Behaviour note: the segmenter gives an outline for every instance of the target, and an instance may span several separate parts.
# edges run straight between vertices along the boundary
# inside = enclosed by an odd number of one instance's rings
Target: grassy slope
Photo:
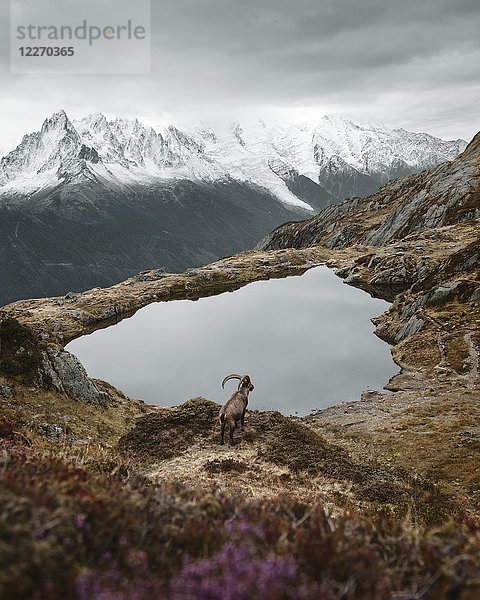
[[[192,437],[192,418],[196,436],[207,444],[212,434],[207,422],[217,407],[200,398],[179,408],[152,412],[141,418],[133,432],[124,436],[120,452],[92,442],[89,446],[50,442],[26,427],[4,419],[0,423],[1,472],[0,479],[0,563],[0,597],[5,598],[117,598],[221,599],[230,596],[241,599],[270,598],[387,598],[421,589],[423,598],[478,598],[479,589],[480,528],[449,498],[433,486],[397,470],[354,462],[344,450],[325,441],[310,429],[277,413],[251,413],[249,427],[233,454],[220,453],[203,464],[204,477],[184,485],[175,476],[146,477],[137,457],[143,456],[145,466],[154,457],[183,455]],[[248,485],[254,454],[264,469],[267,462],[276,465],[269,476],[291,493],[271,494],[269,498],[249,496]],[[157,428],[157,439],[146,443],[142,433],[152,420],[164,426],[176,424],[179,443],[173,448]],[[335,515],[331,513],[325,499],[335,500]],[[190,455],[198,450],[198,443],[188,447]],[[323,493],[314,493],[314,486],[323,487]],[[204,417],[203,425],[198,426],[199,415]]]

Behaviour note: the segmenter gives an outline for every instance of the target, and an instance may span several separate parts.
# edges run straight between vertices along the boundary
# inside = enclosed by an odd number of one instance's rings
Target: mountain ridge
[[[56,295],[111,285],[143,270],[161,267],[176,273],[252,247],[278,224],[311,216],[325,207],[335,207],[344,192],[355,190],[361,195],[385,180],[393,172],[397,175],[410,168],[407,161],[419,168],[457,152],[464,142],[444,142],[421,134],[393,133],[377,123],[364,126],[345,118],[324,117],[324,131],[317,125],[271,127],[264,122],[236,124],[223,134],[205,126],[186,131],[171,124],[158,131],[135,120],[109,119],[98,112],[73,122],[63,110],[46,119],[39,131],[25,136],[18,147],[0,160],[0,305],[20,298]],[[338,140],[331,138],[336,130],[342,130]],[[399,163],[400,152],[405,153],[405,161]],[[328,142],[332,148],[320,151]]]
[[[101,113],[94,113],[80,119],[70,120],[65,111],[61,110],[44,121],[40,131],[25,135],[20,144],[0,160],[0,198],[3,186],[15,191],[15,180],[57,169],[51,176],[50,184],[54,185],[58,170],[66,162],[84,161],[82,166],[94,170],[98,163],[117,166],[111,176],[126,184],[152,182],[168,179],[205,179],[209,181],[232,179],[244,182],[248,181],[265,188],[282,203],[313,211],[320,208],[305,201],[287,185],[295,177],[307,178],[322,189],[325,203],[333,203],[343,199],[344,191],[354,195],[396,176],[428,168],[455,157],[467,144],[462,140],[444,141],[427,134],[418,134],[399,129],[388,129],[378,123],[361,124],[345,116],[326,115],[316,124],[286,125],[268,125],[262,121],[244,124],[232,124],[227,132],[220,133],[208,126],[195,126],[182,130],[172,124],[157,130],[140,122],[117,118],[109,120]],[[359,181],[357,187],[338,184],[340,173]],[[375,180],[368,186],[368,177]],[[36,189],[32,180],[30,191]],[[21,193],[22,184],[20,180],[18,187]]]
[[[321,244],[334,249],[344,248],[358,244],[369,246],[378,246],[401,239],[408,235],[420,230],[457,224],[478,217],[480,213],[480,133],[478,133],[467,146],[463,153],[453,160],[426,171],[388,182],[374,194],[361,198],[350,198],[339,204],[325,208],[317,215],[308,220],[280,225],[257,245],[258,249],[268,250],[289,247],[301,248]]]

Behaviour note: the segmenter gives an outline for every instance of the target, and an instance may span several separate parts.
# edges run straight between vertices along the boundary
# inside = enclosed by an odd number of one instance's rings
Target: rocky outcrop
[[[12,396],[12,391],[8,384],[4,381],[0,379],[0,398],[8,398]]]
[[[457,159],[439,166],[434,169],[389,182],[372,195],[364,198],[351,198],[338,205],[326,208],[310,220],[281,225],[258,244],[257,248],[265,250],[290,247],[299,248],[321,245],[336,249],[342,249],[355,244],[378,246],[402,239],[413,232],[453,225],[471,220],[480,216],[480,140],[480,132]]]
[[[93,163],[99,163],[99,156],[97,150],[94,148],[89,147],[84,144],[82,144],[78,154],[78,159],[84,159]]]
[[[86,402],[104,402],[112,399],[109,394],[100,390],[92,381],[88,379],[86,371],[76,357],[65,351],[57,344],[48,342],[48,335],[34,331],[29,325],[14,318],[6,312],[1,312],[0,317],[0,397],[9,398],[13,394],[12,389],[5,378],[15,384],[42,387],[46,389],[53,389],[74,399]]]
[[[88,378],[86,370],[77,358],[69,352],[54,347],[50,347],[43,353],[43,358],[42,365],[37,374],[35,383],[47,387],[51,387],[71,398],[87,402],[107,402],[113,399],[109,393],[100,390],[93,381]]]

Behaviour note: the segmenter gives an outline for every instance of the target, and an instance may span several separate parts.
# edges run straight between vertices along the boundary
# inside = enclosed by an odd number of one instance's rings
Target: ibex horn
[[[232,374],[226,377],[225,378],[222,383],[222,388],[224,388],[224,385],[228,380],[233,379],[237,379],[241,380],[242,378],[241,376],[234,374]]]

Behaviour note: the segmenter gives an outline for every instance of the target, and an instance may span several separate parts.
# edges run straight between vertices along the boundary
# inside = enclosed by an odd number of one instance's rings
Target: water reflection
[[[372,298],[366,293],[346,285],[326,267],[317,267],[301,276],[253,283],[232,293],[226,293],[194,302],[186,300],[155,304],[142,309],[133,317],[111,327],[73,341],[67,349],[79,357],[91,377],[107,380],[128,395],[156,405],[177,405],[192,397],[202,396],[222,404],[235,387],[235,381],[226,383],[227,392],[221,389],[221,381],[229,373],[249,374],[256,388],[250,396],[249,408],[280,410],[284,414],[307,414],[312,410],[359,398],[362,390],[381,388],[398,369],[391,359],[389,346],[375,336],[369,319],[388,308],[388,302]]]

